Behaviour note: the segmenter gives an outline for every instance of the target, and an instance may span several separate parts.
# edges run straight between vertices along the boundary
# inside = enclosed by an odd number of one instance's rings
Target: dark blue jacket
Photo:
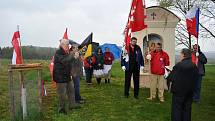
[[[207,59],[205,55],[201,52],[199,52],[198,61],[198,67],[197,65],[199,72],[199,74],[204,76],[205,74],[205,64],[207,63]]]
[[[134,49],[135,47],[136,60],[138,68],[139,70],[140,68],[140,66],[144,66],[144,60],[142,54],[141,48],[137,45],[135,45]],[[126,63],[125,59],[123,59],[122,55],[121,57],[121,67],[124,66],[126,67],[126,70],[129,70],[129,61],[127,62]],[[129,53],[128,55],[130,56]]]

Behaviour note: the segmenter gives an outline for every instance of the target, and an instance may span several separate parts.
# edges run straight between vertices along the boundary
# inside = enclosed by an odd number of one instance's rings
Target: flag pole
[[[147,52],[148,50],[147,55],[150,54],[149,44],[148,31],[148,27],[146,27],[146,32],[147,46]],[[151,60],[149,58],[149,64],[148,62],[149,66],[148,64],[149,69],[148,70],[150,75],[151,71],[151,66],[150,68],[151,64]],[[144,1],[144,13],[146,17],[146,5],[145,0]]]
[[[24,78],[23,71],[20,71],[20,79],[21,83],[20,81],[21,85],[21,100],[23,115],[23,119],[26,119],[27,115],[27,109],[26,94],[26,90],[24,82],[24,80],[23,76]],[[19,37],[20,51],[22,63],[23,65],[23,59],[22,50],[21,41],[21,37],[20,37]],[[17,30],[19,33],[19,25],[17,25]],[[20,32],[19,35],[20,36]]]
[[[191,35],[189,31],[188,33],[189,44],[189,48],[191,51]],[[190,6],[189,8],[190,4],[189,6],[190,2],[189,0],[187,1],[188,3],[188,7],[187,7],[189,12],[190,8]]]
[[[20,33],[19,33],[20,39],[19,37],[20,50],[21,57],[22,63],[24,63],[23,58],[22,49],[21,42],[21,38]],[[17,25],[17,31],[19,32],[19,25]]]

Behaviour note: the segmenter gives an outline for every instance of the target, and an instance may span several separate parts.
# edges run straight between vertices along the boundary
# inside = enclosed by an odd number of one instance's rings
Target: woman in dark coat
[[[84,67],[86,78],[86,82],[88,85],[92,84],[92,80],[93,68],[95,61],[95,57],[94,56],[90,56],[85,58],[84,57],[84,61],[83,64],[84,62]]]
[[[101,76],[102,73],[99,72],[104,72],[102,70],[104,67],[104,56],[101,48],[99,47],[96,53],[95,54],[96,61],[94,67],[94,72],[96,73],[94,73],[96,77],[97,83],[100,84],[101,82],[101,78],[102,74]]]

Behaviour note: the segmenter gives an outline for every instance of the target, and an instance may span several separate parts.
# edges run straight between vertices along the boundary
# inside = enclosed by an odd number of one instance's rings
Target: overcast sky
[[[93,41],[101,43],[115,43],[118,45],[122,45],[123,39],[122,33],[126,24],[131,2],[131,0],[51,0],[53,1],[47,0],[0,0],[0,46],[3,47],[7,46],[11,46],[11,41],[13,34],[13,32],[17,30],[17,25],[19,25],[21,36],[22,45],[30,45],[48,47],[58,47],[58,40],[63,36],[66,26],[68,29],[68,34],[69,38],[76,41],[80,43],[92,32],[94,33],[93,37]],[[203,46],[207,47],[206,51],[213,51],[210,41]],[[146,5],[149,6],[156,5],[156,3],[150,0],[146,0]]]

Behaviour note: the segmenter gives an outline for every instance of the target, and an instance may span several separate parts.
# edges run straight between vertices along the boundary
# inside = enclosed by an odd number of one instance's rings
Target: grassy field
[[[80,109],[69,111],[67,115],[57,114],[57,98],[55,92],[51,87],[50,78],[48,67],[49,61],[30,61],[30,60],[25,63],[38,62],[42,62],[44,66],[43,73],[43,78],[46,82],[46,86],[49,90],[48,91],[48,96],[43,98],[43,111],[42,115],[38,116],[33,110],[28,110],[29,114],[29,118],[26,120],[33,121],[93,121],[169,121],[171,112],[170,113],[171,105],[171,95],[169,92],[165,92],[165,98],[166,100],[163,104],[158,101],[151,102],[145,99],[149,96],[149,89],[141,89],[140,92],[139,98],[137,101],[133,96],[133,90],[129,91],[131,96],[127,99],[123,97],[124,83],[124,74],[121,70],[118,61],[113,65],[113,69],[112,73],[113,77],[110,84],[105,84],[103,80],[101,85],[97,85],[95,80],[93,80],[93,85],[87,86],[82,78],[81,83],[81,94],[84,99],[86,99],[86,103],[81,105]],[[192,115],[192,121],[215,121],[215,92],[214,94],[215,86],[215,65],[211,65],[206,67],[206,75],[203,81],[202,85],[201,102],[193,104]],[[8,61],[3,59],[0,69],[1,69],[0,76],[0,120],[9,120],[10,111],[9,113],[8,82],[7,67]],[[26,79],[30,80],[34,79],[36,73],[30,72],[26,74]],[[19,120],[20,116],[16,119]],[[35,85],[31,85],[32,87]]]

